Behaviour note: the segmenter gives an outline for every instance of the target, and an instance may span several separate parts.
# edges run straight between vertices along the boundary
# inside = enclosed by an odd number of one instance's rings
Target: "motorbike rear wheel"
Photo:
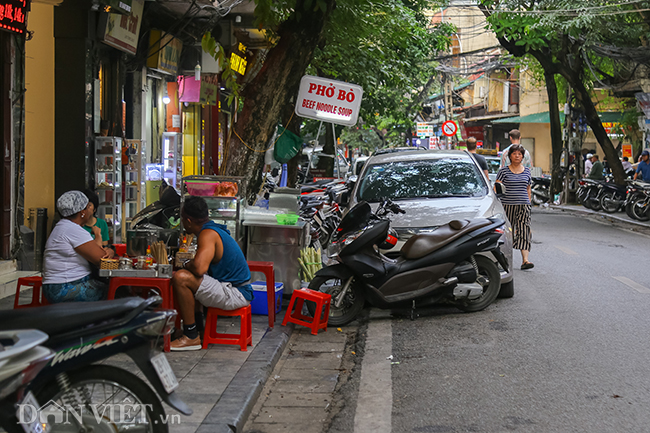
[[[52,381],[36,394],[37,401],[44,403],[52,401],[64,407],[66,403],[73,402],[73,408],[78,412],[80,403],[85,409],[82,419],[84,430],[99,433],[136,431],[150,433],[165,433],[169,431],[164,410],[157,395],[146,383],[131,373],[119,368],[101,365],[91,365],[67,374],[69,381],[69,390],[65,393],[56,381]],[[79,432],[75,422],[52,425],[51,433]],[[94,414],[91,406],[95,404],[99,420]],[[109,419],[116,415],[116,420]]]
[[[478,298],[471,300],[462,300],[455,303],[456,307],[466,312],[474,312],[483,310],[495,301],[500,291],[501,283],[501,278],[498,268],[492,260],[484,256],[474,255],[478,269],[478,277],[476,283],[483,285],[483,294]]]
[[[603,194],[600,200],[600,205],[603,211],[607,213],[616,213],[620,208],[622,204],[622,200],[617,199],[615,192],[607,192]]]
[[[346,325],[356,319],[363,309],[365,302],[365,298],[363,292],[358,283],[353,280],[350,289],[346,295],[340,307],[336,307],[335,302],[346,281],[331,277],[316,276],[309,284],[309,289],[330,294],[332,298],[330,306],[330,314],[328,320],[328,326],[333,327]],[[309,313],[314,317],[316,306],[314,302],[306,301],[305,303]]]
[[[548,189],[543,186],[538,184],[533,186],[532,189],[531,196],[533,204],[540,205],[549,201],[548,196]]]

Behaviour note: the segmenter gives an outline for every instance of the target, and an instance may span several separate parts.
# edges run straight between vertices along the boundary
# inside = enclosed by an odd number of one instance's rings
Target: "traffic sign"
[[[449,121],[445,121],[442,125],[442,133],[446,136],[450,137],[456,134],[458,129],[458,128],[456,124],[453,120],[447,120]]]

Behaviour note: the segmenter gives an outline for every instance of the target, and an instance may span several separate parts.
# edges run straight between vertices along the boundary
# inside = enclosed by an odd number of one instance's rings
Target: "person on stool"
[[[201,341],[195,317],[195,308],[201,305],[226,310],[233,310],[247,306],[253,298],[253,290],[249,282],[251,275],[245,258],[239,246],[225,226],[209,221],[207,204],[202,197],[190,197],[184,203],[181,213],[181,220],[186,231],[197,236],[198,242],[195,258],[186,262],[183,269],[176,271],[172,279],[172,285],[179,313],[183,321],[183,336],[171,342],[171,351],[201,350]]]

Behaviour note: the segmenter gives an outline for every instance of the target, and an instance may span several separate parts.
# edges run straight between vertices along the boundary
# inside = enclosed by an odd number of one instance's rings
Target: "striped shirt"
[[[525,167],[523,172],[518,174],[512,172],[508,166],[500,169],[495,180],[502,182],[506,188],[506,193],[501,199],[502,204],[509,204],[513,205],[520,204],[530,204],[530,200],[528,194],[528,186],[531,185],[532,179],[530,168]]]

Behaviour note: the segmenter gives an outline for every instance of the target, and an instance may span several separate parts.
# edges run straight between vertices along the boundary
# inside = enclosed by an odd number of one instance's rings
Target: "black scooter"
[[[550,201],[550,191],[551,177],[544,175],[540,177],[533,177],[531,190],[532,196],[532,202],[536,205],[540,205],[546,203]]]
[[[329,322],[329,326],[341,326],[354,320],[361,312],[366,300],[375,307],[385,309],[411,307],[411,319],[415,318],[415,307],[446,301],[467,312],[479,311],[487,307],[496,299],[500,289],[500,271],[493,261],[479,253],[492,253],[504,270],[508,271],[508,263],[500,249],[501,237],[505,220],[497,218],[479,218],[471,220],[454,220],[430,233],[412,236],[403,246],[398,259],[391,259],[382,254],[380,250],[395,245],[396,239],[390,233],[390,221],[385,217],[390,213],[404,213],[403,209],[387,199],[380,204],[376,214],[372,213],[370,205],[366,202],[361,202],[348,212],[341,222],[328,248],[328,256],[340,263],[320,269],[308,287],[313,290],[325,292],[332,295]],[[307,302],[307,306],[314,315],[315,304]]]
[[[125,298],[107,301],[67,303],[4,312],[0,317],[0,330],[23,329],[37,329],[47,333],[50,338],[41,344],[56,352],[47,365],[39,371],[27,387],[33,405],[40,406],[40,414],[51,424],[52,432],[78,432],[133,431],[155,433],[166,433],[174,417],[166,416],[160,400],[187,416],[193,411],[173,392],[179,384],[161,349],[164,336],[172,332],[176,313],[172,310],[153,310],[163,302],[159,295],[147,299],[137,298]],[[112,366],[94,364],[119,353],[126,353],[144,374],[151,386],[131,372]],[[12,420],[4,420],[9,432],[21,431],[25,420],[19,420],[21,413],[19,407]],[[26,403],[22,395],[14,400]]]
[[[163,181],[160,187],[158,200],[143,209],[134,216],[131,222],[130,229],[173,229],[177,227],[180,221],[180,197],[176,190]]]

